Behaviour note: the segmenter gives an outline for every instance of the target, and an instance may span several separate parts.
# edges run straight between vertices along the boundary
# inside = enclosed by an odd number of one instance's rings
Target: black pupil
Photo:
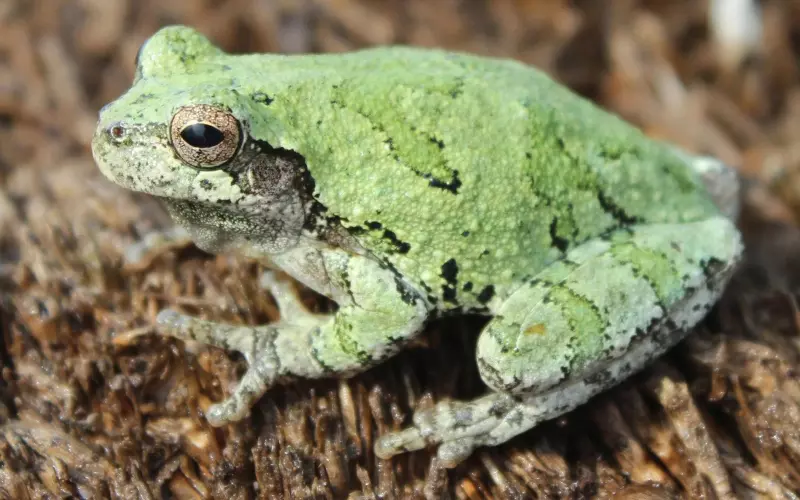
[[[180,133],[185,142],[194,147],[199,148],[207,148],[215,146],[221,143],[224,137],[222,131],[210,125],[199,123],[195,123],[185,127]]]

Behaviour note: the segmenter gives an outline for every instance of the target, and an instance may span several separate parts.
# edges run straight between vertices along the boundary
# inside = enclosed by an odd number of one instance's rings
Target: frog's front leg
[[[375,452],[383,458],[432,444],[440,444],[438,454],[443,463],[453,466],[465,458],[478,446],[499,444],[547,419],[554,418],[586,402],[592,396],[626,378],[679,341],[703,317],[721,293],[742,253],[742,245],[738,231],[730,220],[720,217],[694,223],[635,226],[580,245],[509,296],[482,333],[477,346],[478,366],[484,381],[495,391],[471,402],[443,402],[427,411],[417,413],[410,428],[380,437]]]
[[[281,282],[267,273],[263,282],[273,293],[281,311],[281,321],[263,326],[242,326],[222,324],[203,320],[168,310],[160,313],[157,320],[158,333],[183,339],[196,341],[240,352],[244,355],[249,367],[233,394],[223,402],[208,409],[207,418],[212,425],[221,425],[244,418],[253,404],[274,384],[293,377],[312,378],[347,375],[359,372],[394,354],[404,343],[420,331],[428,314],[428,305],[415,291],[403,283],[396,274],[368,257],[355,255],[339,250],[326,250],[307,255],[304,262],[315,261],[313,286],[337,301],[339,308],[335,314],[310,314]]]

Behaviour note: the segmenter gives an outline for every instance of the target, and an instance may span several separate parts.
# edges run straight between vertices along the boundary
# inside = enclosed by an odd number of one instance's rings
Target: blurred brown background
[[[633,498],[795,498],[800,492],[800,387],[798,380],[797,256],[800,244],[795,218],[800,204],[800,3],[790,0],[482,0],[199,0],[180,2],[117,0],[0,0],[0,328],[2,332],[0,398],[0,495],[5,498],[575,498],[619,496]],[[147,334],[156,311],[168,305],[222,321],[263,323],[277,316],[273,301],[258,288],[256,264],[186,248],[155,256],[146,269],[120,270],[122,250],[152,229],[170,225],[154,201],[118,189],[100,177],[88,151],[98,109],[130,85],[135,54],[142,42],[160,26],[172,23],[192,24],[228,51],[332,52],[388,43],[443,47],[518,59],[541,67],[563,83],[643,128],[649,134],[725,160],[745,174],[743,227],[749,256],[722,303],[691,337],[653,367],[578,410],[495,449],[481,450],[460,467],[446,472],[424,451],[381,463],[371,452],[375,435],[406,423],[413,410],[445,397],[469,397],[482,391],[470,354],[480,323],[466,319],[432,326],[422,342],[390,362],[350,381],[304,382],[270,391],[244,422],[215,431],[205,423],[201,410],[222,397],[241,374],[243,360],[214,349],[202,349]],[[330,307],[319,298],[301,290],[310,307]]]

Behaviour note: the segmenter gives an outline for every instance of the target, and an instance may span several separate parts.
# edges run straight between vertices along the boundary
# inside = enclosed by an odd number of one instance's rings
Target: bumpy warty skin
[[[457,464],[477,446],[499,444],[547,419],[563,414],[638,370],[684,337],[720,296],[742,254],[741,238],[731,218],[738,208],[736,177],[723,164],[689,155],[647,138],[638,130],[520,62],[429,49],[386,47],[326,55],[226,54],[189,27],[173,26],[158,31],[140,50],[133,87],[101,111],[92,151],[103,174],[123,187],[157,196],[202,249],[265,259],[340,305],[335,315],[306,316],[273,286],[269,290],[294,315],[272,325],[247,327],[213,324],[168,311],[159,315],[160,333],[244,352],[251,366],[232,396],[207,412],[214,426],[241,418],[270,386],[293,377],[339,376],[359,372],[393,355],[421,331],[426,320],[437,315],[476,312],[493,316],[478,340],[476,355],[481,374],[491,391],[482,398],[458,404],[442,403],[417,415],[409,428],[382,436],[375,449],[381,458],[439,443],[439,457],[448,465]]]

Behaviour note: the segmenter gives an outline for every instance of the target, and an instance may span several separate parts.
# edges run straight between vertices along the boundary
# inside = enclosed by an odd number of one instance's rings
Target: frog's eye
[[[203,169],[209,169],[218,167],[230,161],[235,155],[240,144],[241,134],[238,120],[228,111],[218,107],[209,105],[194,105],[181,108],[174,114],[170,127],[170,136],[173,147],[180,158],[192,167]]]

